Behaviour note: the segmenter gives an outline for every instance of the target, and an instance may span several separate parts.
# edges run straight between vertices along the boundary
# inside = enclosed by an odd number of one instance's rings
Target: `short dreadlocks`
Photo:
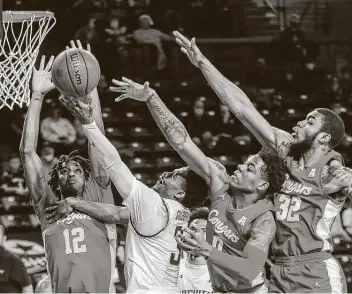
[[[90,161],[80,155],[79,154],[78,150],[74,150],[68,155],[61,155],[58,162],[54,165],[50,173],[51,178],[48,182],[49,185],[54,192],[58,191],[59,185],[59,171],[70,161],[74,161],[78,163],[79,163],[83,170],[84,171],[85,179],[88,180],[91,170]]]

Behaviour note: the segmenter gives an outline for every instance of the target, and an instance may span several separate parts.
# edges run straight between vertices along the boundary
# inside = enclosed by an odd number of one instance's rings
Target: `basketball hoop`
[[[32,74],[32,70],[39,52],[39,48],[47,34],[51,30],[55,24],[56,20],[52,12],[34,11],[4,11],[2,14],[2,20],[3,36],[0,42],[0,109],[6,106],[12,110],[15,103],[21,107],[25,103],[28,107],[30,100],[30,81]]]

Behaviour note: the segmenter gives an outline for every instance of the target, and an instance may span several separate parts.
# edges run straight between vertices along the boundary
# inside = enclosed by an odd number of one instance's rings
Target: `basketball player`
[[[39,128],[40,113],[43,100],[46,93],[53,89],[50,70],[53,62],[53,56],[45,66],[45,58],[43,55],[39,70],[34,69],[33,74],[32,86],[33,94],[24,125],[20,149],[26,180],[31,196],[30,201],[40,221],[48,265],[53,291],[62,293],[73,292],[79,293],[90,292],[110,292],[114,291],[112,280],[115,257],[116,232],[114,226],[107,226],[88,216],[81,213],[74,213],[56,223],[48,224],[45,215],[45,207],[57,200],[70,196],[79,197],[89,200],[113,204],[113,199],[108,176],[97,160],[94,150],[89,146],[90,160],[84,158],[73,152],[68,155],[62,155],[52,171],[49,185],[45,179],[42,164],[40,158],[36,152]],[[96,91],[92,95],[93,115],[103,132],[103,127],[99,101]]]
[[[331,226],[335,218],[342,208],[345,198],[351,194],[351,171],[343,166],[343,161],[340,155],[334,149],[344,136],[345,128],[342,119],[335,113],[329,109],[319,108],[309,113],[304,120],[297,123],[291,135],[273,127],[260,115],[244,92],[226,78],[204,57],[195,43],[194,38],[190,41],[178,32],[174,32],[177,42],[181,47],[181,51],[187,55],[192,63],[200,69],[213,89],[221,100],[256,137],[261,144],[284,159],[289,170],[280,192],[274,196],[277,222],[277,231],[273,246],[273,252],[276,258],[274,267],[272,267],[270,292],[305,292],[342,293],[346,291],[344,274],[338,262],[331,254],[333,247],[331,240]]]
[[[213,292],[206,260],[203,256],[197,254],[195,255],[189,255],[185,258],[181,259],[179,276],[178,281],[178,287],[181,293],[211,293]],[[209,213],[209,209],[206,207],[202,207],[194,210],[191,214],[188,223],[188,228],[202,240],[206,240],[206,233],[207,221]]]
[[[204,180],[188,168],[183,168],[162,174],[152,190],[136,179],[128,168],[122,161],[117,150],[102,133],[97,126],[92,115],[90,106],[70,98],[61,98],[61,101],[70,112],[82,123],[88,139],[93,146],[116,188],[124,200],[124,204],[130,212],[130,220],[126,240],[125,274],[127,282],[127,292],[147,291],[158,292],[177,291],[177,281],[181,256],[175,240],[175,236],[182,226],[187,224],[189,211],[186,207],[198,206],[208,196],[208,189]],[[105,204],[88,202],[80,203],[81,207],[74,207],[105,222],[121,222],[121,208]]]
[[[259,293],[266,292],[264,266],[268,255],[269,247],[275,233],[275,223],[272,203],[265,197],[266,193],[272,193],[279,189],[285,178],[285,168],[283,160],[277,156],[271,154],[264,149],[256,155],[249,158],[243,165],[239,165],[238,169],[232,177],[228,176],[225,169],[221,164],[206,157],[203,153],[195,144],[180,121],[175,117],[161,100],[155,91],[149,88],[148,81],[143,85],[138,84],[124,77],[122,81],[112,80],[117,87],[109,87],[112,91],[124,93],[114,101],[119,101],[128,98],[146,102],[149,109],[154,119],[170,144],[194,171],[204,178],[211,190],[211,204],[207,232],[207,241],[216,248],[210,248],[208,259],[208,267],[215,292],[252,292]]]

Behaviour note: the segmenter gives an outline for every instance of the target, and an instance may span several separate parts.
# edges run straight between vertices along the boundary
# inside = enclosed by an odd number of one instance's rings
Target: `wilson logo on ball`
[[[71,65],[74,73],[75,80],[77,85],[81,85],[82,83],[81,75],[80,70],[81,72],[82,66],[80,60],[80,59],[77,53],[73,53],[75,54],[70,55],[70,60],[72,61]]]

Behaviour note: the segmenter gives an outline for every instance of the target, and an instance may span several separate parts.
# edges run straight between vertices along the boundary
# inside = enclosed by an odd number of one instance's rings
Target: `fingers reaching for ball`
[[[127,78],[123,77],[122,81],[114,79],[113,78],[112,83],[116,86],[113,86],[109,88],[112,92],[121,93],[123,94],[121,95],[115,99],[115,102],[119,102],[127,98],[129,98],[140,101],[146,102],[153,92],[153,90],[149,88],[149,82],[145,82],[144,84],[140,84],[133,81]]]
[[[45,55],[42,55],[40,63],[39,68],[38,70],[34,67],[35,72],[36,71],[44,71],[48,72],[50,71],[54,60],[54,56],[52,54],[49,60],[46,65],[45,67],[45,63],[46,57]]]
[[[128,98],[127,94],[123,94],[121,95],[114,100],[115,102],[119,102],[127,98]]]
[[[55,57],[52,55],[49,60],[45,68],[44,67],[44,71],[50,72],[49,71],[51,70]]]
[[[75,41],[71,40],[70,42],[71,48],[70,46],[66,46],[66,50],[75,48],[82,49],[84,50],[84,49],[80,40],[76,40],[76,43],[75,42]],[[87,44],[87,48],[85,50],[88,50],[86,51],[91,52],[91,48],[90,44]],[[77,46],[76,44],[77,43]]]

